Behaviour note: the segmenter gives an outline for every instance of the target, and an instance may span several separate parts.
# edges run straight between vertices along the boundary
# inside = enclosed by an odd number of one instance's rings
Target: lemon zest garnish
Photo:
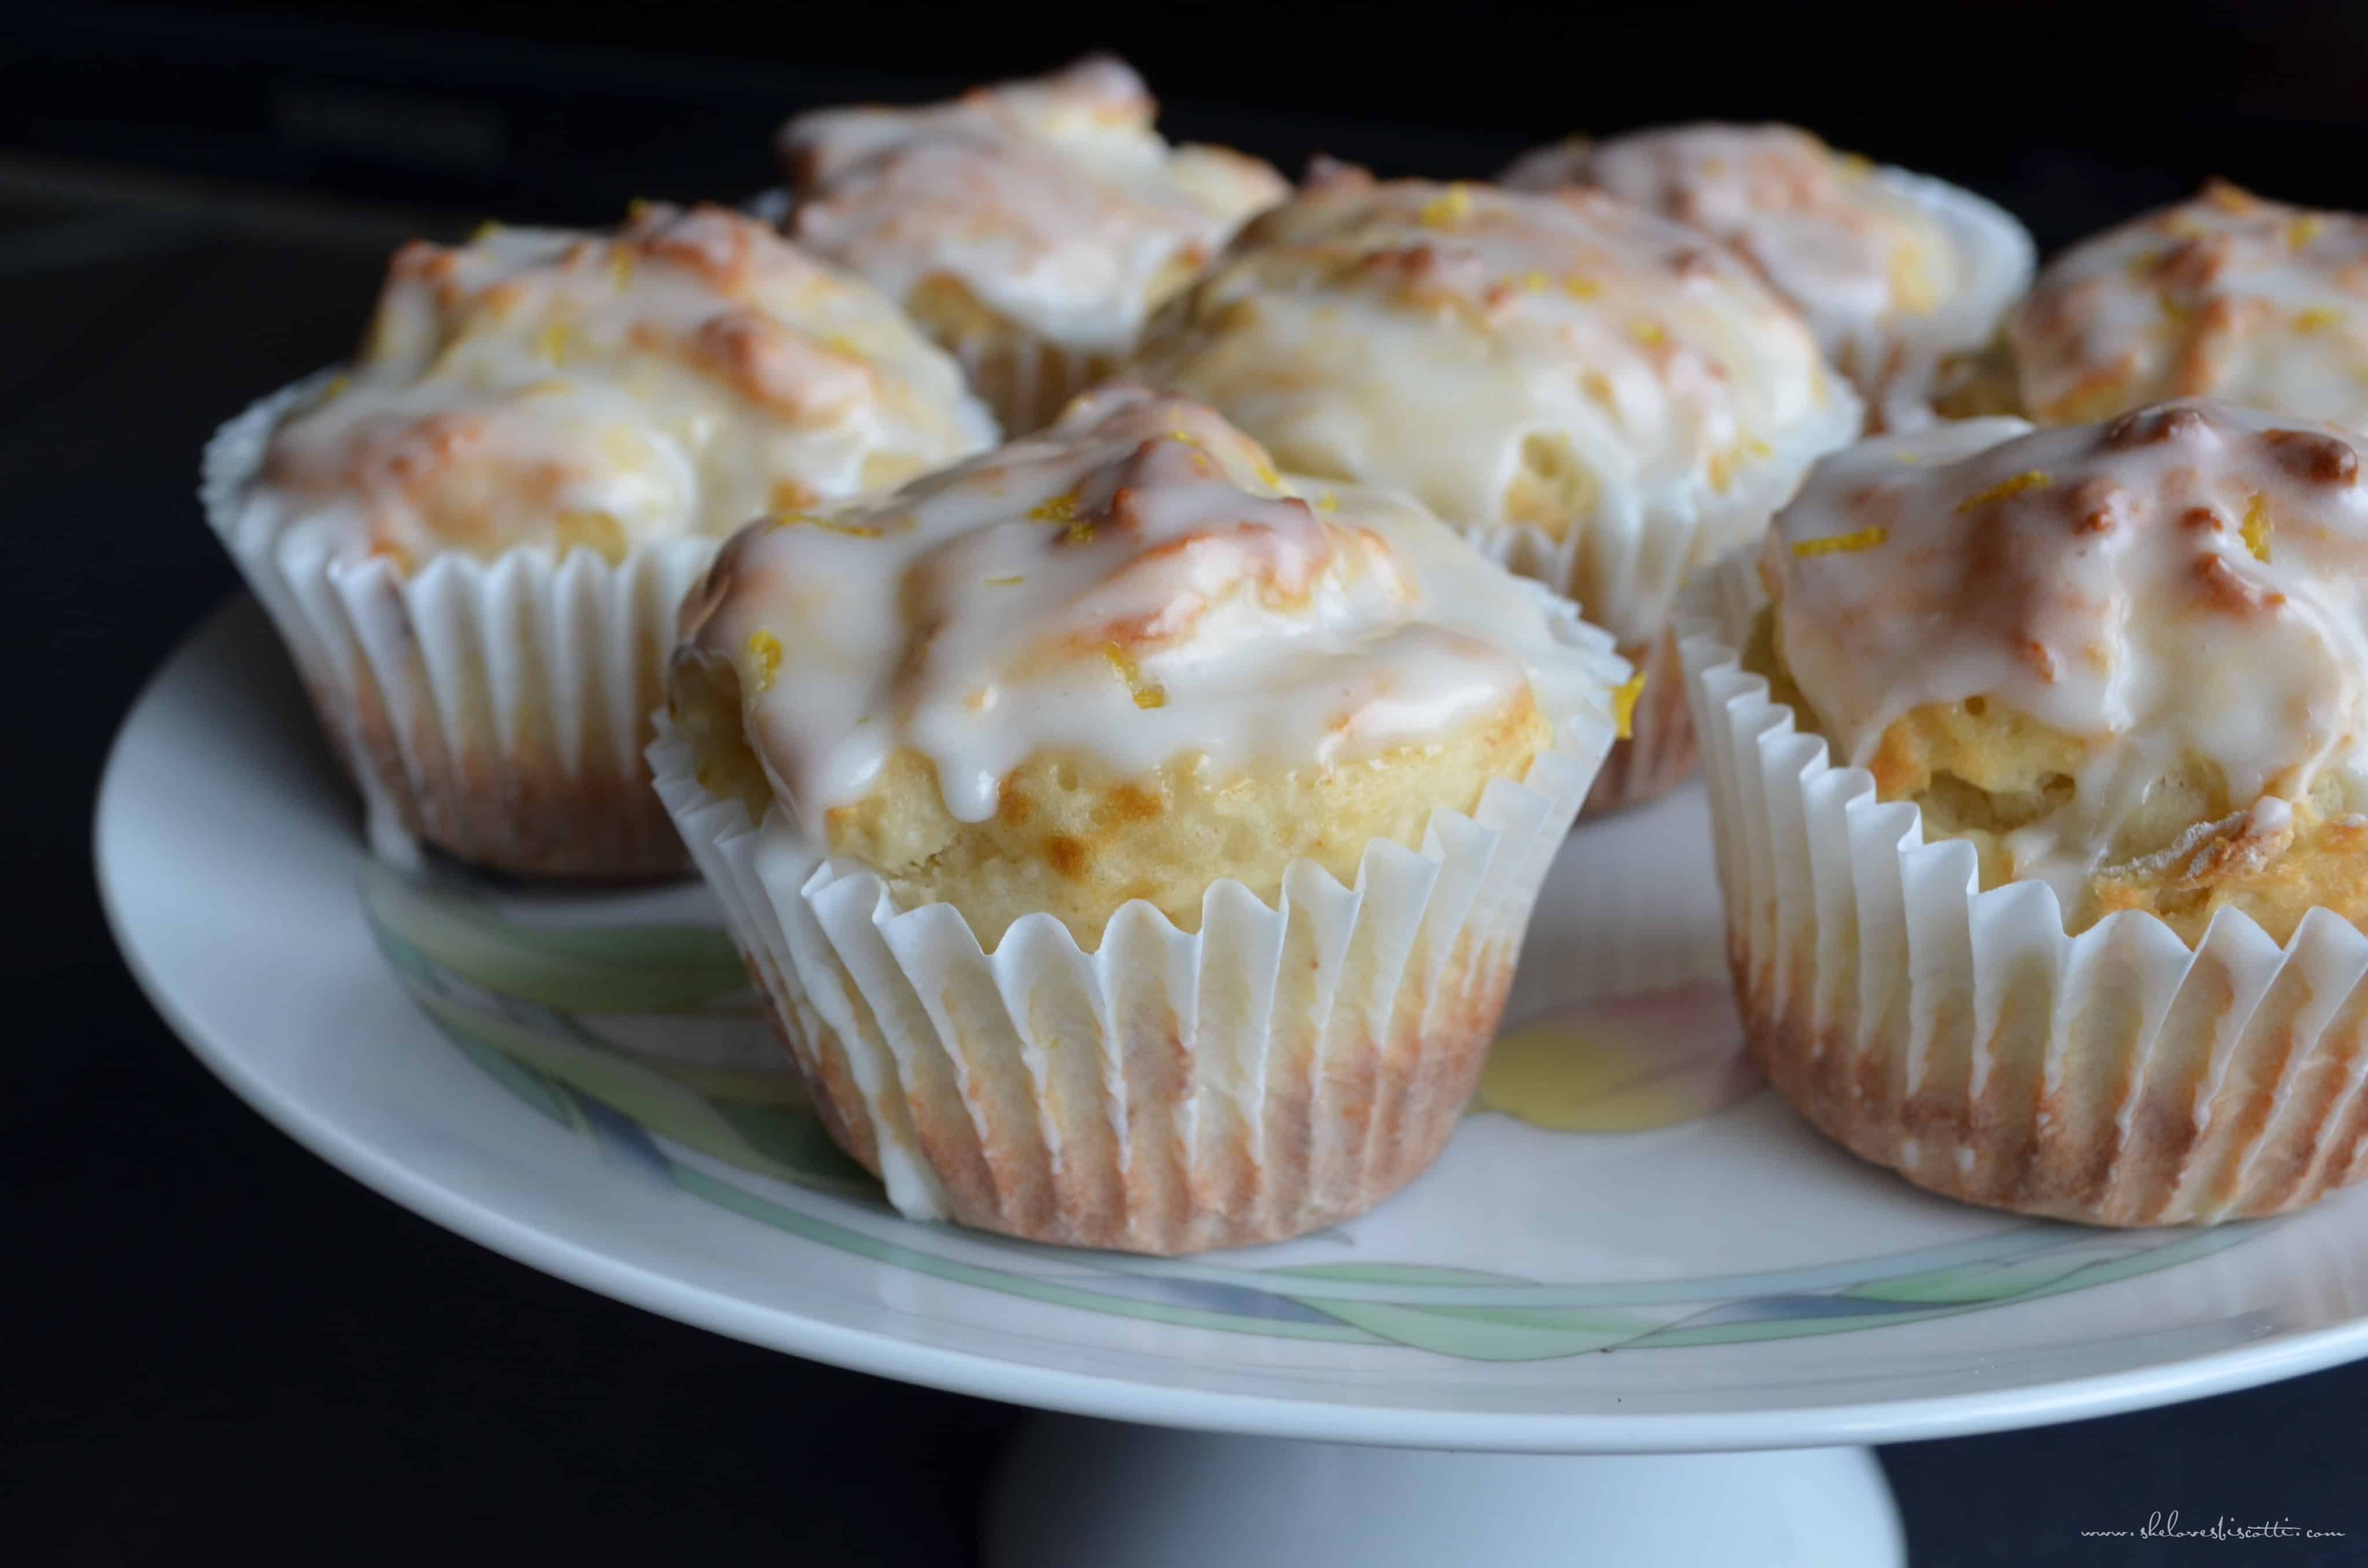
[[[487,219],[479,223],[470,235],[469,244],[482,243],[503,232],[503,225],[495,220]]]
[[[872,539],[882,538],[882,529],[872,527],[850,523],[809,512],[778,511],[768,515],[768,520],[773,527],[785,528],[804,525],[848,537]]]
[[[1336,511],[1338,506],[1338,497],[1332,490],[1326,489],[1320,493],[1314,505],[1319,509],[1326,511]]]
[[[1790,550],[1796,558],[1806,558],[1829,553],[1861,551],[1877,547],[1887,539],[1887,528],[1878,524],[1846,534],[1793,541]]]
[[[1273,489],[1281,489],[1282,483],[1279,473],[1270,462],[1263,459],[1254,460],[1253,471],[1261,483]]]
[[[1030,510],[1027,516],[1031,519],[1058,524],[1071,524],[1076,520],[1077,501],[1074,493],[1062,493],[1048,498]]]
[[[2285,240],[2290,248],[2299,250],[2307,247],[2323,229],[2326,222],[2325,217],[2316,214],[2305,214],[2293,219],[2285,229]]]
[[[2164,316],[2174,324],[2183,324],[2192,314],[2192,308],[2178,300],[2167,290],[2157,290],[2157,302]]]
[[[628,202],[626,211],[628,222],[639,222],[652,212],[655,204],[648,199],[635,198]]]
[[[1895,453],[1895,460],[1903,464],[1912,466],[1921,465],[1925,460],[1921,455],[1914,452],[1902,450]]]
[[[1022,574],[1011,574],[993,576],[985,579],[985,585],[998,586],[1018,585],[1023,581]]]
[[[2292,320],[2294,331],[2305,334],[2314,333],[2340,324],[2343,321],[2342,312],[2333,307],[2312,307],[2298,312]]]
[[[1667,341],[1667,332],[1658,323],[1645,322],[1631,323],[1628,329],[1630,336],[1640,345],[1652,347]]]
[[[1842,173],[1852,178],[1862,178],[1871,174],[1874,166],[1872,159],[1862,153],[1844,152],[1837,154],[1836,161]]]
[[[2021,472],[1959,503],[1953,510],[1960,515],[1969,513],[1990,504],[2052,483],[2052,476],[2042,471],[2032,470]]]
[[[320,394],[320,403],[325,404],[341,395],[351,386],[350,376],[340,373],[331,378],[324,386]]]
[[[2270,518],[2266,495],[2257,492],[2252,495],[2243,517],[2240,531],[2243,542],[2256,560],[2266,564],[2271,561],[2270,540]]]
[[[1563,276],[1560,281],[1563,290],[1574,298],[1583,300],[1594,298],[1600,292],[1600,285],[1594,279],[1580,273],[1570,273]]]
[[[1417,211],[1418,221],[1426,227],[1442,229],[1451,227],[1469,213],[1472,200],[1469,188],[1460,181],[1450,185],[1445,192],[1424,202]]]
[[[778,510],[768,514],[768,522],[775,528],[786,528],[813,523],[818,520],[815,515],[808,512],[790,510]]]
[[[545,326],[539,339],[540,350],[555,365],[564,364],[571,346],[572,333],[567,323],[554,320]]]
[[[518,395],[522,398],[542,397],[565,393],[573,390],[573,383],[562,378],[546,378],[531,383],[520,390]]]
[[[1545,273],[1534,269],[1524,274],[1520,284],[1527,292],[1539,293],[1546,291],[1551,285],[1551,281]]]
[[[620,292],[629,287],[633,277],[636,264],[634,253],[628,245],[617,244],[611,247],[610,270],[614,285]]]
[[[768,631],[760,629],[751,633],[747,641],[747,652],[754,664],[756,690],[760,693],[769,688],[778,672],[782,658],[782,648],[777,638]]]
[[[1611,702],[1617,738],[1622,740],[1632,739],[1634,713],[1645,682],[1645,676],[1641,670],[1611,692]]]
[[[1190,432],[1180,427],[1170,429],[1167,434],[1169,438],[1195,448],[1199,448],[1202,445],[1199,438]]]
[[[1105,659],[1128,687],[1137,708],[1147,710],[1162,707],[1167,699],[1164,687],[1145,680],[1137,661],[1116,641],[1105,642],[1102,650]]]

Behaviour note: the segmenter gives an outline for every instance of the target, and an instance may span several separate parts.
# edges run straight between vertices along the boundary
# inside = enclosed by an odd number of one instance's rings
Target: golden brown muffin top
[[[461,247],[414,241],[396,254],[365,346],[352,367],[275,433],[254,499],[330,550],[416,562],[448,550],[489,556],[517,545],[586,545],[614,558],[635,542],[678,536],[720,535],[772,508],[844,499],[978,449],[995,438],[993,419],[962,388],[958,369],[870,286],[802,253],[763,225],[723,208],[643,205],[611,235],[490,225]]]
[[[1866,442],[1822,461],[1772,530],[1760,556],[1784,669],[1845,763],[1898,772],[1943,742],[1972,758],[1957,767],[1987,789],[2045,755],[2046,767],[2023,784],[2058,779],[2061,791],[2007,838],[2012,874],[2056,882],[2068,908],[2158,793],[2203,778],[2195,796],[2281,824],[2293,806],[2345,816],[2368,803],[2368,501],[2357,437],[2226,404],[2187,402],[2142,409],[2109,423],[2037,430],[2016,419],[1975,420]]]
[[[1171,148],[1152,128],[1156,107],[1136,73],[1111,56],[1093,56],[1043,77],[976,88],[948,103],[913,108],[862,106],[814,111],[791,119],[778,137],[794,199],[787,228],[801,244],[854,268],[901,301],[931,278],[951,278],[1002,316],[1078,351],[1124,352],[1157,300],[1189,278],[1244,218],[1285,196],[1290,187],[1268,164],[1225,149],[1195,145]]]
[[[1405,497],[1288,485],[1258,446],[1203,406],[1129,385],[1085,395],[1048,431],[920,480],[873,506],[826,516],[788,515],[737,535],[687,611],[683,661],[735,670],[749,736],[778,797],[810,832],[828,811],[860,799],[894,756],[915,752],[933,765],[948,810],[966,823],[992,817],[1005,779],[1030,758],[1065,753],[1095,757],[1121,776],[1146,774],[1180,756],[1205,756],[1222,770],[1323,768],[1452,732],[1523,697],[1550,713],[1606,712],[1619,666],[1553,597],[1500,572]]]
[[[2083,241],[2050,262],[2006,327],[2021,411],[2043,424],[2102,418],[2139,405],[2175,397],[2207,396],[2285,415],[2368,430],[2368,217],[2282,205],[2215,180],[2196,197]]]

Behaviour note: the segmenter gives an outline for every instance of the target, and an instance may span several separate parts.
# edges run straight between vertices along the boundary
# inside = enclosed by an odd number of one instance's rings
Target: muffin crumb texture
[[[2313,907],[2368,924],[2368,619],[2358,563],[2368,542],[2368,507],[2354,437],[2227,405],[2184,402],[2138,410],[2109,423],[2041,432],[2010,419],[1977,421],[1869,443],[1822,464],[1761,553],[1770,599],[1744,660],[1843,761],[1869,769],[1883,799],[1915,801],[1928,839],[1960,838],[1976,849],[1985,889],[2034,878],[2053,886],[2073,933],[2123,910],[2154,914],[2193,946],[2221,909],[2240,910],[2283,943]]]
[[[670,704],[712,790],[762,814],[777,803],[800,831],[882,877],[903,905],[953,904],[988,949],[1031,912],[1054,916],[1089,950],[1122,904],[1144,900],[1184,932],[1199,930],[1205,890],[1228,878],[1271,903],[1292,862],[1308,859],[1349,884],[1372,840],[1419,846],[1434,810],[1472,813],[1492,779],[1522,779],[1574,704],[1611,721],[1611,686],[1563,649],[1548,600],[1486,563],[1411,501],[1351,486],[1303,487],[1279,474],[1263,450],[1196,403],[1122,386],[1087,396],[1052,431],[916,483],[866,510],[756,525],[733,541],[688,613],[689,641],[677,653]]]

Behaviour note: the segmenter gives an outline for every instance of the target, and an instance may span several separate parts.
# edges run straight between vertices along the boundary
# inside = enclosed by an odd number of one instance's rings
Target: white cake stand
[[[1286,1245],[1174,1261],[1066,1251],[900,1220],[825,1140],[773,1052],[701,889],[531,895],[380,869],[261,617],[244,600],[212,619],[160,673],[123,726],[97,803],[97,876],[123,952],[157,1006],[210,1069],[301,1143],[389,1197],[499,1252],[648,1310],[814,1359],[1051,1411],[1015,1444],[985,1526],[997,1568],[1496,1564],[1887,1564],[1903,1561],[1897,1519],[1866,1445],[2103,1415],[2248,1386],[2368,1354],[2368,1205],[2354,1195],[2289,1221],[2200,1232],[2106,1232],[2023,1221],[1930,1199],[1826,1145],[1736,1070],[1702,800],[1695,793],[1583,830],[1565,850],[1537,915],[1508,1017],[1549,1019],[1501,1046],[1487,1096],[1566,1130],[1476,1111],[1436,1169],[1371,1217]]]

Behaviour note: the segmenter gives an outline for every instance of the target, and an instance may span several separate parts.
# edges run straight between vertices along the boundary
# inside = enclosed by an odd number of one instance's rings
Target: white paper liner
[[[1978,352],[1990,342],[2003,315],[2028,290],[2035,269],[2035,244],[2021,222],[2000,207],[1969,191],[1933,177],[1885,165],[1872,176],[1923,209],[1942,229],[1965,275],[1960,285],[1938,309],[1924,316],[1903,315],[1864,324],[1834,354],[1837,366],[1856,384],[1868,401],[1871,426],[1893,432],[1922,427],[1936,419],[1932,404],[1951,359]]]
[[[449,552],[407,575],[387,558],[341,559],[320,542],[285,529],[249,495],[271,433],[283,415],[314,394],[327,372],[266,397],[221,428],[204,453],[200,495],[208,519],[285,642],[329,737],[365,798],[372,848],[383,858],[408,864],[424,840],[472,863],[530,874],[623,877],[682,869],[688,857],[646,778],[647,717],[659,703],[678,608],[719,547],[712,539],[675,539],[637,547],[616,564],[587,550],[515,549],[489,562]]]
[[[1168,1254],[1287,1238],[1365,1211],[1431,1163],[1456,1124],[1486,1058],[1539,886],[1612,738],[1606,706],[1554,717],[1557,738],[1521,781],[1492,780],[1474,814],[1435,809],[1418,852],[1383,839],[1367,846],[1353,890],[1308,859],[1287,867],[1276,906],[1230,879],[1207,890],[1199,933],[1188,934],[1140,900],[1117,911],[1090,954],[1049,914],[1023,916],[988,954],[951,904],[901,910],[877,874],[823,856],[776,805],[761,825],[699,784],[689,746],[663,718],[650,755],[658,788],[711,886],[835,1137],[881,1176],[899,1210],[1052,1243]],[[1624,675],[1604,635],[1570,616],[1556,623],[1600,696]]]
[[[1856,1153],[1939,1193],[2018,1211],[2121,1225],[2218,1221],[2298,1208],[2360,1175],[2368,1136],[2368,937],[2326,909],[2311,910],[2283,949],[2247,915],[2222,909],[2193,950],[2154,915],[2123,910],[2069,937],[2052,888],[2027,881],[1980,892],[1974,848],[1956,839],[1925,844],[1914,804],[1879,801],[1867,771],[1831,765],[1823,738],[1795,733],[1793,714],[1737,661],[1764,597],[1748,551],[1702,576],[1679,611],[1680,649],[1708,778],[1731,968],[1753,1055],[1796,1110]]]

